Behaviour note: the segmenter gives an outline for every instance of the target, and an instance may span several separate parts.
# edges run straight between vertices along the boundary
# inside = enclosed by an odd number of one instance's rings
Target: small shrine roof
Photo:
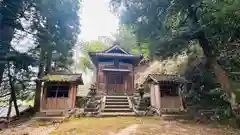
[[[178,75],[173,75],[159,74],[149,74],[147,78],[146,78],[144,82],[152,81],[156,83],[162,82],[167,81],[165,82],[171,81],[169,82],[174,82],[183,83],[188,81],[185,79],[185,78]]]
[[[75,82],[79,84],[83,85],[82,74],[76,74],[64,73],[66,74],[62,73],[50,73],[52,74],[48,74],[39,79],[40,80],[46,82]]]

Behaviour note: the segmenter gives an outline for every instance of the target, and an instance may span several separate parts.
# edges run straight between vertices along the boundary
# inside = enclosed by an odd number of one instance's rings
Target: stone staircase
[[[135,114],[130,107],[129,101],[127,96],[106,96],[104,108],[102,111],[101,116],[104,117],[123,116],[135,116]]]

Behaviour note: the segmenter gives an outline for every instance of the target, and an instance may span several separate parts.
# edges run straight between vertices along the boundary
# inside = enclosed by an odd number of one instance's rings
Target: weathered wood
[[[44,88],[43,95],[41,102],[41,110],[42,112],[46,110],[62,110],[62,111],[74,108],[75,106],[77,90],[77,85],[75,84],[68,84],[69,87],[68,92],[68,97],[47,97],[47,86],[51,86],[51,84],[46,84]],[[60,83],[59,86],[64,86],[67,84],[64,84]],[[58,84],[53,84],[54,86]]]
[[[111,62],[105,62],[97,61],[96,68],[97,68],[96,79],[97,80],[96,84],[98,93],[102,93],[105,95],[132,95],[134,91],[134,65],[129,63],[119,62],[115,65],[113,65],[117,63]],[[117,78],[118,80],[120,76],[122,76],[123,82],[119,83],[121,82],[112,83],[115,81],[117,81]],[[116,71],[105,71],[106,68],[116,69]],[[119,70],[121,69],[126,69],[123,71]],[[116,74],[114,78],[113,75],[113,74]]]

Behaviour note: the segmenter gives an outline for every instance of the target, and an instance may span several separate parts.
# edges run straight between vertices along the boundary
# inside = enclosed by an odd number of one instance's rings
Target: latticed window
[[[47,97],[68,97],[69,87],[70,86],[49,86],[47,89]]]
[[[173,85],[164,85],[160,86],[161,93],[161,97],[166,96],[178,96],[179,95],[179,91],[177,85],[171,84]]]

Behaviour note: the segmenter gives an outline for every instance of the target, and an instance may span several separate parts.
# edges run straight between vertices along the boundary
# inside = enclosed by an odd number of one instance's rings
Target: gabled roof
[[[129,54],[130,53],[119,46],[117,45],[113,45],[104,51],[102,52],[105,53],[115,53],[113,52],[119,50],[119,53],[125,54]]]
[[[152,81],[156,83],[167,81],[182,83],[187,82],[187,80],[183,77],[177,75],[173,75],[159,74],[149,74],[147,78],[146,78],[144,82],[147,82]]]
[[[107,59],[110,58],[122,58],[130,60],[134,65],[137,65],[142,58],[142,56],[140,55],[134,55],[125,50],[117,45],[113,45],[107,49],[103,51],[95,52],[88,52],[88,54],[90,57],[94,65],[95,64],[98,62],[98,58],[104,59],[107,58]]]
[[[82,74],[73,74],[65,73],[67,74],[61,73],[50,73],[52,74],[48,74],[44,76],[41,78],[40,79],[41,81],[48,82],[73,82],[83,85]]]

